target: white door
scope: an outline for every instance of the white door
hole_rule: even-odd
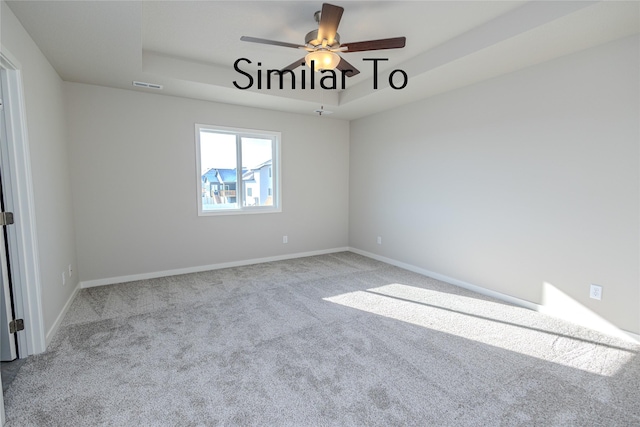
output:
[[[0,294],[0,361],[11,361],[17,358],[15,334],[10,332],[9,327],[9,323],[13,320],[12,295],[10,285],[9,268],[5,240],[5,227],[0,225],[0,279],[2,287]],[[0,143],[6,143],[6,127],[4,109],[2,87],[4,85],[0,83]],[[4,202],[2,182],[2,170],[0,170],[0,210],[4,210]]]

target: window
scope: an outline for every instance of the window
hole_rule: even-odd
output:
[[[196,147],[198,178],[198,215],[207,215],[243,213],[280,212],[279,153],[280,133],[275,132],[204,125],[196,125]]]

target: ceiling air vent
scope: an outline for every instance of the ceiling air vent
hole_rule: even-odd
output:
[[[133,86],[160,90],[163,89],[163,86],[158,84],[142,82],[138,81],[134,81],[132,82]]]

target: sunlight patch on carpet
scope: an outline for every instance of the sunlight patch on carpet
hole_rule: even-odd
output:
[[[536,321],[526,314],[528,310],[499,302],[436,291],[397,283],[323,298],[326,301],[460,337],[539,359],[603,376],[613,376],[637,353],[630,350],[602,343],[580,334],[581,329],[568,327],[552,328],[555,323],[550,320],[547,325],[545,316]]]

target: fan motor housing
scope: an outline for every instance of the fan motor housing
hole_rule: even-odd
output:
[[[313,30],[308,33],[305,37],[305,44],[315,47],[321,46],[323,41],[318,39],[318,30]],[[340,37],[337,32],[335,35],[333,44],[327,46],[327,48],[336,48],[340,46]]]

